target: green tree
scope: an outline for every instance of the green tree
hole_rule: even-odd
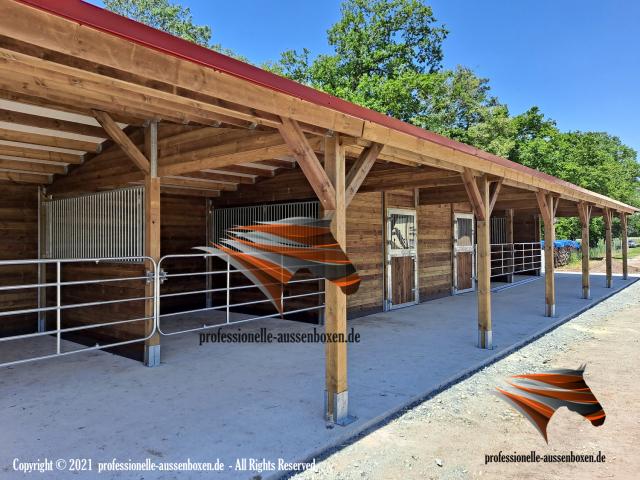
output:
[[[177,3],[172,3],[168,0],[104,0],[105,7],[114,12],[192,42],[247,62],[246,59],[225,48],[218,44],[211,44],[212,32],[211,27],[194,23],[190,9]]]

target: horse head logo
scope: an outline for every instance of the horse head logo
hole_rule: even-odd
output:
[[[518,375],[512,376],[508,382],[512,389],[497,389],[500,397],[508,402],[528,419],[539,431],[548,444],[547,426],[551,418],[559,408],[566,407],[570,410],[580,414],[595,426],[604,424],[606,415],[601,405],[583,378],[585,364],[576,370],[566,369],[551,370],[542,373]]]
[[[292,217],[273,222],[267,221],[245,226],[236,226],[225,231],[227,238],[221,240],[219,244],[213,243],[211,247],[195,247],[198,249],[225,259],[237,270],[243,273],[271,302],[280,314],[284,313],[282,299],[284,286],[293,278],[298,271],[307,270],[317,277],[326,279],[337,285],[346,294],[352,294],[358,290],[360,279],[355,268],[332,234],[330,228],[330,220],[304,217]]]

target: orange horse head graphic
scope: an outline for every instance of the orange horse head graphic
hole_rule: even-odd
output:
[[[586,365],[582,365],[578,370],[560,369],[534,374],[514,375],[508,383],[512,388],[506,390],[497,388],[499,395],[527,418],[538,430],[548,444],[547,431],[547,426],[554,413],[561,407],[566,407],[570,410],[580,414],[596,426],[604,424],[606,416],[603,408],[585,381],[583,376]]]
[[[284,287],[298,271],[306,270],[318,278],[323,278],[339,286],[344,293],[351,294],[358,290],[360,279],[355,268],[330,231],[330,220],[304,217],[293,217],[271,222],[260,222],[247,226],[236,226],[225,231],[227,238],[221,240],[220,244],[212,243],[213,247],[195,247],[198,249],[225,259],[236,269],[242,272],[273,304],[281,315],[283,313],[282,296]]]

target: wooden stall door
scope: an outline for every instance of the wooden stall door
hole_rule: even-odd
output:
[[[387,217],[387,235],[388,243],[387,256],[388,274],[387,305],[388,309],[417,303],[416,260],[417,256],[416,245],[416,210],[394,209],[389,209]]]
[[[474,267],[475,263],[474,252],[474,235],[473,214],[454,214],[454,293],[461,293],[474,290]]]

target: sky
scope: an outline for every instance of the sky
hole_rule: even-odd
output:
[[[433,9],[435,17],[451,31],[444,44],[444,66],[448,68],[463,65],[470,67],[479,75],[490,79],[492,93],[509,106],[511,114],[519,114],[535,104],[563,130],[605,131],[621,138],[623,142],[640,152],[640,27],[640,2],[616,0],[425,0]],[[326,42],[326,30],[340,18],[340,0],[244,0],[238,1],[178,0],[181,4],[189,7],[196,23],[210,25],[213,31],[212,41],[243,55],[255,64],[278,59],[282,50],[307,48],[314,54],[332,52]],[[100,6],[101,0],[91,0]]]

